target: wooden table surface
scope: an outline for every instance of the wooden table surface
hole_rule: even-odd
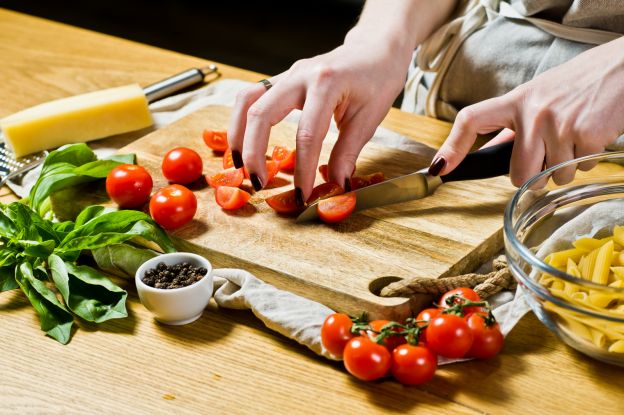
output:
[[[20,291],[0,293],[0,413],[405,413],[538,413],[624,413],[624,370],[589,359],[564,345],[531,315],[527,315],[507,338],[503,353],[493,360],[450,365],[441,369],[432,381],[421,387],[404,387],[391,380],[363,384],[349,376],[338,363],[331,363],[265,328],[251,313],[209,307],[200,321],[185,327],[168,327],[156,324],[138,302],[130,284],[129,318],[94,327],[83,325],[66,347],[42,335],[34,312]],[[39,102],[87,91],[134,82],[144,85],[207,61],[39,19],[0,9],[0,117]],[[383,125],[403,134],[438,146],[449,127],[444,123],[392,110]],[[261,75],[220,64],[223,77],[258,81]],[[11,197],[6,189],[1,190],[5,200]],[[206,41],[219,41],[213,33]]]

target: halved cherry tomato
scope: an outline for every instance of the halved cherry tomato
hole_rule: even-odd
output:
[[[325,165],[320,165],[318,168],[320,174],[325,182],[328,182],[328,165],[324,164]]]
[[[437,368],[437,356],[429,349],[420,345],[416,346],[408,344],[403,344],[394,349],[392,353],[392,360],[391,371],[394,377],[401,383],[407,385],[417,385],[422,384],[430,380],[434,375]]]
[[[438,303],[439,307],[444,308],[449,308],[451,305],[464,303],[460,298],[456,298],[453,304],[448,304],[448,299],[454,295],[458,295],[467,299],[471,301],[477,302],[481,300],[479,296],[473,289],[464,287],[460,287],[449,291],[444,294],[440,299]],[[481,307],[472,307],[465,307],[463,310],[463,314],[466,315],[472,312],[483,311]]]
[[[348,315],[341,313],[335,313],[328,316],[321,327],[321,337],[322,343],[326,350],[334,356],[338,358],[342,357],[344,349],[349,340],[355,337],[351,330],[353,323],[351,319]]]
[[[295,166],[296,156],[296,150],[289,150],[288,148],[281,146],[275,146],[272,153],[272,160],[279,163],[279,170],[284,171],[290,171],[294,170]]]
[[[391,365],[391,353],[383,346],[374,342],[367,337],[363,336],[352,338],[346,345],[343,352],[344,364],[347,371],[360,380],[369,381],[381,378],[389,372]]]
[[[441,314],[430,321],[426,331],[426,339],[427,347],[439,355],[452,358],[460,358],[465,356],[471,348],[473,340],[473,335],[467,323],[463,318],[453,314]]]
[[[218,131],[206,129],[203,132],[203,139],[206,145],[213,150],[217,152],[225,152],[228,148],[227,135],[227,131]]]
[[[310,204],[320,199],[324,199],[330,197],[342,194],[344,191],[341,186],[335,183],[331,182],[326,182],[314,187],[309,198],[308,197],[307,203]]]
[[[299,212],[303,209],[297,206],[295,198],[295,190],[294,189],[277,194],[266,199],[267,204],[278,213],[285,214],[294,214]]]
[[[234,167],[234,163],[233,162],[231,149],[228,148],[225,152],[222,160],[223,168],[226,169]]]
[[[218,173],[212,176],[206,177],[209,185],[215,189],[221,186],[239,187],[243,181],[243,173],[241,169],[229,168]]]
[[[499,324],[494,322],[488,326],[487,321],[488,314],[484,312],[476,312],[466,315],[465,319],[473,335],[473,344],[468,352],[468,356],[480,359],[485,359],[493,357],[499,353],[503,346],[504,342],[504,338],[500,330]]]
[[[385,347],[390,351],[394,350],[398,346],[402,344],[407,343],[405,337],[401,335],[391,335],[384,338],[381,344]],[[385,326],[391,322],[388,320],[374,320],[368,323],[372,330],[362,334],[368,335],[373,340],[383,328]],[[401,333],[402,329],[398,327],[394,327],[392,331],[397,333]]]
[[[271,160],[266,161],[267,177],[267,183],[263,186],[266,186],[271,183],[279,171],[279,163],[275,161]],[[246,179],[250,179],[249,173],[245,166],[241,169],[243,170],[244,178]]]
[[[188,189],[182,185],[174,184],[165,187],[161,189],[152,196],[149,205],[149,211],[152,218],[162,227],[169,230],[177,229],[192,220],[197,210],[197,200],[194,194]]]
[[[251,195],[247,192],[236,187],[226,186],[220,186],[216,188],[215,195],[216,201],[223,209],[228,210],[234,210],[242,208],[248,201],[250,199]]]
[[[356,190],[365,187],[375,184],[383,182],[385,180],[385,176],[383,172],[376,172],[371,174],[363,176],[355,176],[351,177],[350,182],[352,190]]]
[[[320,219],[327,223],[335,223],[343,220],[349,216],[354,211],[356,204],[356,197],[354,193],[347,193],[321,200],[317,206],[317,211]]]
[[[107,176],[106,181],[106,190],[110,198],[122,208],[136,208],[144,204],[149,198],[153,185],[152,178],[145,168],[136,165],[128,164],[123,164],[112,169]]]
[[[186,184],[194,182],[201,177],[203,166],[202,160],[198,153],[189,148],[183,147],[179,147],[171,150],[165,154],[162,163],[162,171],[164,176],[171,182],[181,184]]]

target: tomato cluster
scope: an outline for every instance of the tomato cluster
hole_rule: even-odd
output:
[[[362,318],[352,318],[345,314],[337,313],[330,315],[325,321],[321,329],[322,344],[329,353],[338,358],[343,358],[346,370],[360,380],[369,381],[381,378],[390,374],[401,383],[408,385],[417,385],[429,381],[436,373],[438,356],[453,358],[471,357],[481,359],[491,358],[499,353],[504,343],[504,338],[487,302],[481,300],[476,292],[469,288],[460,288],[447,292],[440,300],[437,307],[423,310],[414,318],[410,318],[401,323],[384,320],[376,320],[369,322]]]
[[[193,192],[181,184],[188,184],[197,180],[201,177],[203,165],[201,158],[195,151],[182,147],[170,150],[164,157],[162,164],[162,171],[165,178],[174,183],[159,190],[150,198],[153,182],[152,178],[145,168],[136,165],[126,164],[118,166],[109,173],[106,179],[106,189],[110,198],[122,208],[141,208],[149,199],[149,212],[153,219],[162,227],[169,230],[177,229],[192,220],[197,210],[197,200]]]

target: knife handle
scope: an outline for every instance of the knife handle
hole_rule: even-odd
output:
[[[513,140],[485,148],[469,153],[459,165],[452,171],[446,175],[440,177],[443,182],[483,179],[504,175],[509,173],[511,156],[514,142]]]

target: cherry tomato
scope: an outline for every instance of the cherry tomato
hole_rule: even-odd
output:
[[[230,149],[228,148],[225,152],[222,159],[223,169],[226,169],[234,167],[234,165],[232,157],[232,153]]]
[[[169,230],[177,229],[192,220],[197,210],[197,200],[193,192],[181,185],[174,184],[164,187],[154,194],[150,200],[149,209],[151,217],[162,227]]]
[[[345,346],[355,335],[350,332],[353,325],[351,318],[347,315],[342,313],[335,313],[328,316],[324,322],[321,329],[321,337],[322,343],[326,350],[334,356],[338,358],[342,357]]]
[[[437,356],[429,348],[418,345],[403,344],[394,349],[392,353],[392,358],[391,371],[394,377],[401,383],[407,385],[417,385],[422,384],[430,380],[434,375],[437,368]]]
[[[375,184],[383,182],[385,180],[385,176],[383,172],[376,172],[371,174],[363,176],[355,176],[351,177],[350,182],[352,190],[356,190],[365,187]]]
[[[405,337],[401,335],[391,335],[384,338],[381,344],[387,348],[390,351],[394,350],[397,346],[407,343]],[[373,331],[369,331],[366,333],[362,333],[373,339],[379,334],[374,332],[381,332],[382,328],[390,322],[389,320],[374,320],[368,323]],[[398,333],[402,332],[401,328],[395,327],[391,330]]]
[[[302,209],[297,204],[295,198],[295,190],[294,189],[277,194],[266,199],[267,204],[278,213],[283,214],[289,215],[299,213]]]
[[[323,199],[334,196],[344,193],[342,187],[335,183],[331,182],[326,182],[314,187],[309,198],[308,197],[307,203],[310,204],[320,199]]]
[[[461,317],[451,314],[441,314],[430,321],[426,331],[426,339],[427,347],[439,355],[452,358],[460,358],[465,356],[472,346],[473,339],[473,335],[466,321]]]
[[[389,372],[391,365],[391,353],[383,346],[374,342],[366,336],[360,336],[349,340],[345,347],[343,352],[344,364],[347,371],[360,380],[369,381],[375,380],[384,376]]]
[[[447,303],[447,299],[454,295],[459,295],[471,301],[477,302],[481,300],[479,296],[473,289],[461,287],[449,291],[444,294],[440,299],[438,303],[439,307],[445,308],[449,308],[451,306]],[[474,307],[470,306],[463,309],[463,314],[465,315],[474,312],[484,310],[480,307]],[[464,302],[460,299],[455,299],[454,304],[460,304]]]
[[[318,168],[320,174],[325,182],[328,182],[328,165],[324,164],[325,165],[320,165]]]
[[[296,155],[296,150],[289,150],[288,148],[281,146],[275,146],[272,153],[272,160],[278,162],[279,170],[284,171],[293,171],[295,167]]]
[[[443,310],[439,308],[428,308],[423,310],[417,315],[416,320],[419,321],[423,321],[430,322],[434,318],[438,316]],[[426,340],[426,333],[427,329],[425,327],[420,333],[419,340]],[[424,326],[428,323],[418,323],[420,327]]]
[[[208,184],[215,189],[221,186],[239,187],[243,181],[243,174],[242,169],[229,168],[209,177],[206,177]]]
[[[352,214],[356,205],[356,197],[354,193],[347,193],[340,195],[331,197],[320,201],[317,206],[317,211],[320,219],[327,223],[335,223],[343,220]]]
[[[203,139],[206,145],[213,150],[217,152],[225,152],[228,148],[227,135],[227,131],[217,131],[206,129],[203,132]]]
[[[486,321],[488,314],[484,312],[475,312],[467,315],[465,319],[473,335],[473,341],[472,346],[468,352],[468,356],[480,359],[485,359],[493,357],[499,353],[503,346],[504,338],[500,330],[499,324],[494,322],[493,324],[487,326]]]
[[[136,208],[146,203],[149,198],[152,189],[153,183],[151,176],[143,167],[130,164],[125,164],[116,167],[109,172],[106,179],[106,190],[110,198],[122,208]]]
[[[186,184],[194,182],[201,176],[203,167],[201,156],[191,149],[183,147],[179,147],[173,149],[166,153],[162,163],[162,171],[164,176],[171,182],[181,184]]]
[[[247,203],[251,196],[249,193],[236,187],[226,186],[218,186],[215,192],[215,196],[217,204],[226,210],[236,210],[241,208]]]

